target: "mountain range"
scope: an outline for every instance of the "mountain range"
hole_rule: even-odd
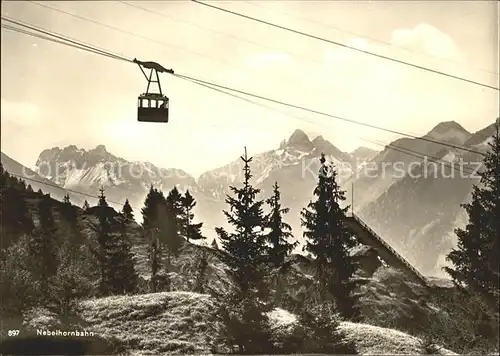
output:
[[[293,227],[296,240],[303,241],[300,225],[300,210],[308,204],[317,181],[320,154],[325,152],[327,159],[339,170],[339,179],[346,189],[349,205],[353,196],[353,210],[399,252],[425,274],[438,276],[443,257],[454,244],[453,228],[464,223],[463,212],[459,205],[467,199],[477,178],[443,174],[451,163],[456,164],[461,159],[468,162],[480,162],[482,155],[470,151],[485,152],[487,139],[493,134],[493,124],[475,133],[470,133],[457,123],[452,121],[438,124],[421,139],[409,138],[398,139],[379,152],[362,146],[351,153],[343,152],[321,136],[311,139],[301,130],[297,130],[276,149],[253,155],[252,165],[253,183],[260,190],[263,198],[270,197],[275,180],[281,186],[282,204],[290,208],[286,221]],[[1,161],[7,171],[29,178],[27,182],[35,189],[40,189],[59,200],[68,192],[74,204],[81,205],[85,199],[92,205],[96,203],[98,191],[103,186],[108,202],[119,210],[127,197],[135,211],[136,218],[140,220],[140,209],[151,185],[165,191],[176,185],[181,192],[189,190],[198,201],[195,210],[196,218],[204,223],[204,234],[209,238],[215,237],[214,227],[226,225],[222,211],[226,208],[225,197],[232,185],[238,185],[242,178],[242,162],[238,157],[224,166],[206,172],[195,178],[181,169],[158,167],[149,162],[137,161],[132,162],[112,154],[102,145],[87,151],[72,145],[62,148],[56,147],[41,151],[34,170],[30,170],[2,152]],[[447,142],[452,146],[468,147],[468,151],[429,142],[433,140]],[[445,168],[438,171],[430,160],[443,163]],[[474,163],[468,163],[465,170],[474,168]]]

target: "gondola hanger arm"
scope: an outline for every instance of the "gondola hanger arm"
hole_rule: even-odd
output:
[[[155,62],[151,61],[142,61],[135,59],[134,58],[133,62],[145,68],[146,69],[151,69],[156,71],[160,73],[165,73],[174,74],[174,70],[172,69],[167,69],[165,68],[161,65]]]

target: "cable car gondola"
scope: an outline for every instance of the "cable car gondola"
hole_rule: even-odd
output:
[[[172,74],[175,72],[171,69],[167,69],[155,62],[144,62],[134,59],[134,62],[138,64],[147,81],[148,81],[146,92],[142,94],[138,97],[138,109],[137,113],[138,121],[143,122],[148,122],[167,123],[169,120],[169,98],[165,95],[163,95],[161,87],[158,73],[162,73],[164,72]],[[159,92],[157,93],[149,91],[151,83],[157,83]],[[148,78],[143,68],[151,70]],[[157,79],[153,81],[153,71]]]

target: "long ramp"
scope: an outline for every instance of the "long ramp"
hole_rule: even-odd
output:
[[[356,215],[353,212],[346,220],[346,225],[359,240],[363,244],[370,246],[375,249],[381,258],[388,264],[395,268],[403,271],[412,278],[426,286],[429,286],[427,279],[419,272],[403,257],[397,252],[374,231]]]

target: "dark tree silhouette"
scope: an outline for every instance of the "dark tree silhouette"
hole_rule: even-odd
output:
[[[131,207],[128,199],[127,198],[122,209],[122,212],[126,219],[130,221],[132,221],[134,218],[133,211],[132,207]]]
[[[167,196],[163,205],[161,205],[161,217],[160,240],[167,250],[167,263],[169,267],[171,264],[172,257],[177,257],[182,245],[183,223],[183,217],[182,196],[176,187],[174,187]]]
[[[356,269],[355,263],[348,252],[352,247],[356,246],[357,242],[344,224],[348,207],[340,208],[340,202],[346,199],[336,180],[337,172],[330,166],[326,164],[325,154],[322,154],[320,160],[321,166],[317,186],[314,191],[315,201],[311,201],[301,213],[302,219],[302,225],[305,229],[304,236],[307,240],[306,249],[312,256],[316,258],[317,272],[320,283],[321,299],[328,300],[328,294],[334,297],[338,310],[343,317],[352,320],[357,320],[360,314],[357,305],[357,299],[352,295],[356,285],[350,280]]]
[[[228,267],[228,273],[234,285],[230,290],[229,295],[217,297],[220,307],[218,314],[225,328],[221,330],[220,341],[232,349],[237,344],[237,353],[261,353],[270,352],[272,348],[270,340],[269,322],[266,312],[270,310],[270,305],[264,301],[268,294],[266,283],[267,272],[265,265],[268,258],[266,254],[265,237],[262,231],[264,225],[264,219],[262,207],[264,202],[255,197],[260,192],[251,185],[250,180],[252,176],[249,164],[252,159],[247,157],[245,148],[245,156],[241,157],[244,164],[244,176],[243,187],[239,188],[233,186],[229,187],[235,196],[227,196],[226,201],[230,208],[229,211],[224,211],[227,221],[234,226],[234,232],[227,232],[222,228],[217,228],[216,230],[226,254],[221,254],[221,258]]]
[[[111,234],[106,250],[106,281],[111,294],[131,294],[137,292],[138,280],[138,276],[134,266],[134,259],[131,250],[131,243],[127,234],[126,218],[122,216],[119,216],[116,221],[118,233]]]
[[[496,122],[496,131],[492,141],[489,145],[491,149],[487,154],[484,160],[484,171],[480,173],[482,187],[474,186],[471,202],[463,205],[469,217],[469,221],[465,229],[457,229],[458,247],[448,254],[447,259],[453,266],[444,268],[456,283],[464,287],[469,287],[491,300],[499,300],[499,279],[500,223],[500,135],[499,123]]]
[[[188,190],[183,197],[181,197],[182,214],[181,223],[181,234],[185,237],[187,241],[192,240],[196,240],[205,239],[201,232],[201,230],[203,223],[193,223],[194,216],[193,212],[193,208],[196,206],[196,202],[194,198]]]
[[[106,197],[104,195],[104,189],[105,188],[101,187],[100,192],[100,194],[98,202],[98,206],[103,206],[107,207],[108,205],[107,200],[106,202]]]
[[[292,230],[291,226],[283,221],[283,215],[289,212],[289,208],[282,208],[280,201],[280,193],[278,184],[276,181],[273,187],[273,196],[269,198],[266,202],[270,207],[270,212],[265,218],[266,227],[270,229],[269,233],[267,235],[267,241],[270,246],[269,255],[271,261],[275,268],[284,267],[285,259],[297,245],[299,242],[289,242],[288,240],[293,237],[291,230]]]
[[[56,275],[58,266],[57,245],[58,245],[57,236],[57,229],[52,210],[53,206],[52,199],[44,195],[39,201],[37,207],[38,212],[39,224],[32,235],[32,239],[30,243],[30,255],[33,262],[33,266],[37,266],[33,270],[35,277],[40,283],[40,295],[45,299],[50,299],[51,278]]]
[[[159,238],[161,224],[160,221],[160,207],[165,204],[165,199],[162,193],[152,186],[151,187],[145,199],[144,206],[141,210],[143,221],[142,227],[144,236],[148,243],[149,247],[149,259],[151,270],[151,286],[152,292],[156,292],[158,288],[158,274],[161,270],[162,254]]]

